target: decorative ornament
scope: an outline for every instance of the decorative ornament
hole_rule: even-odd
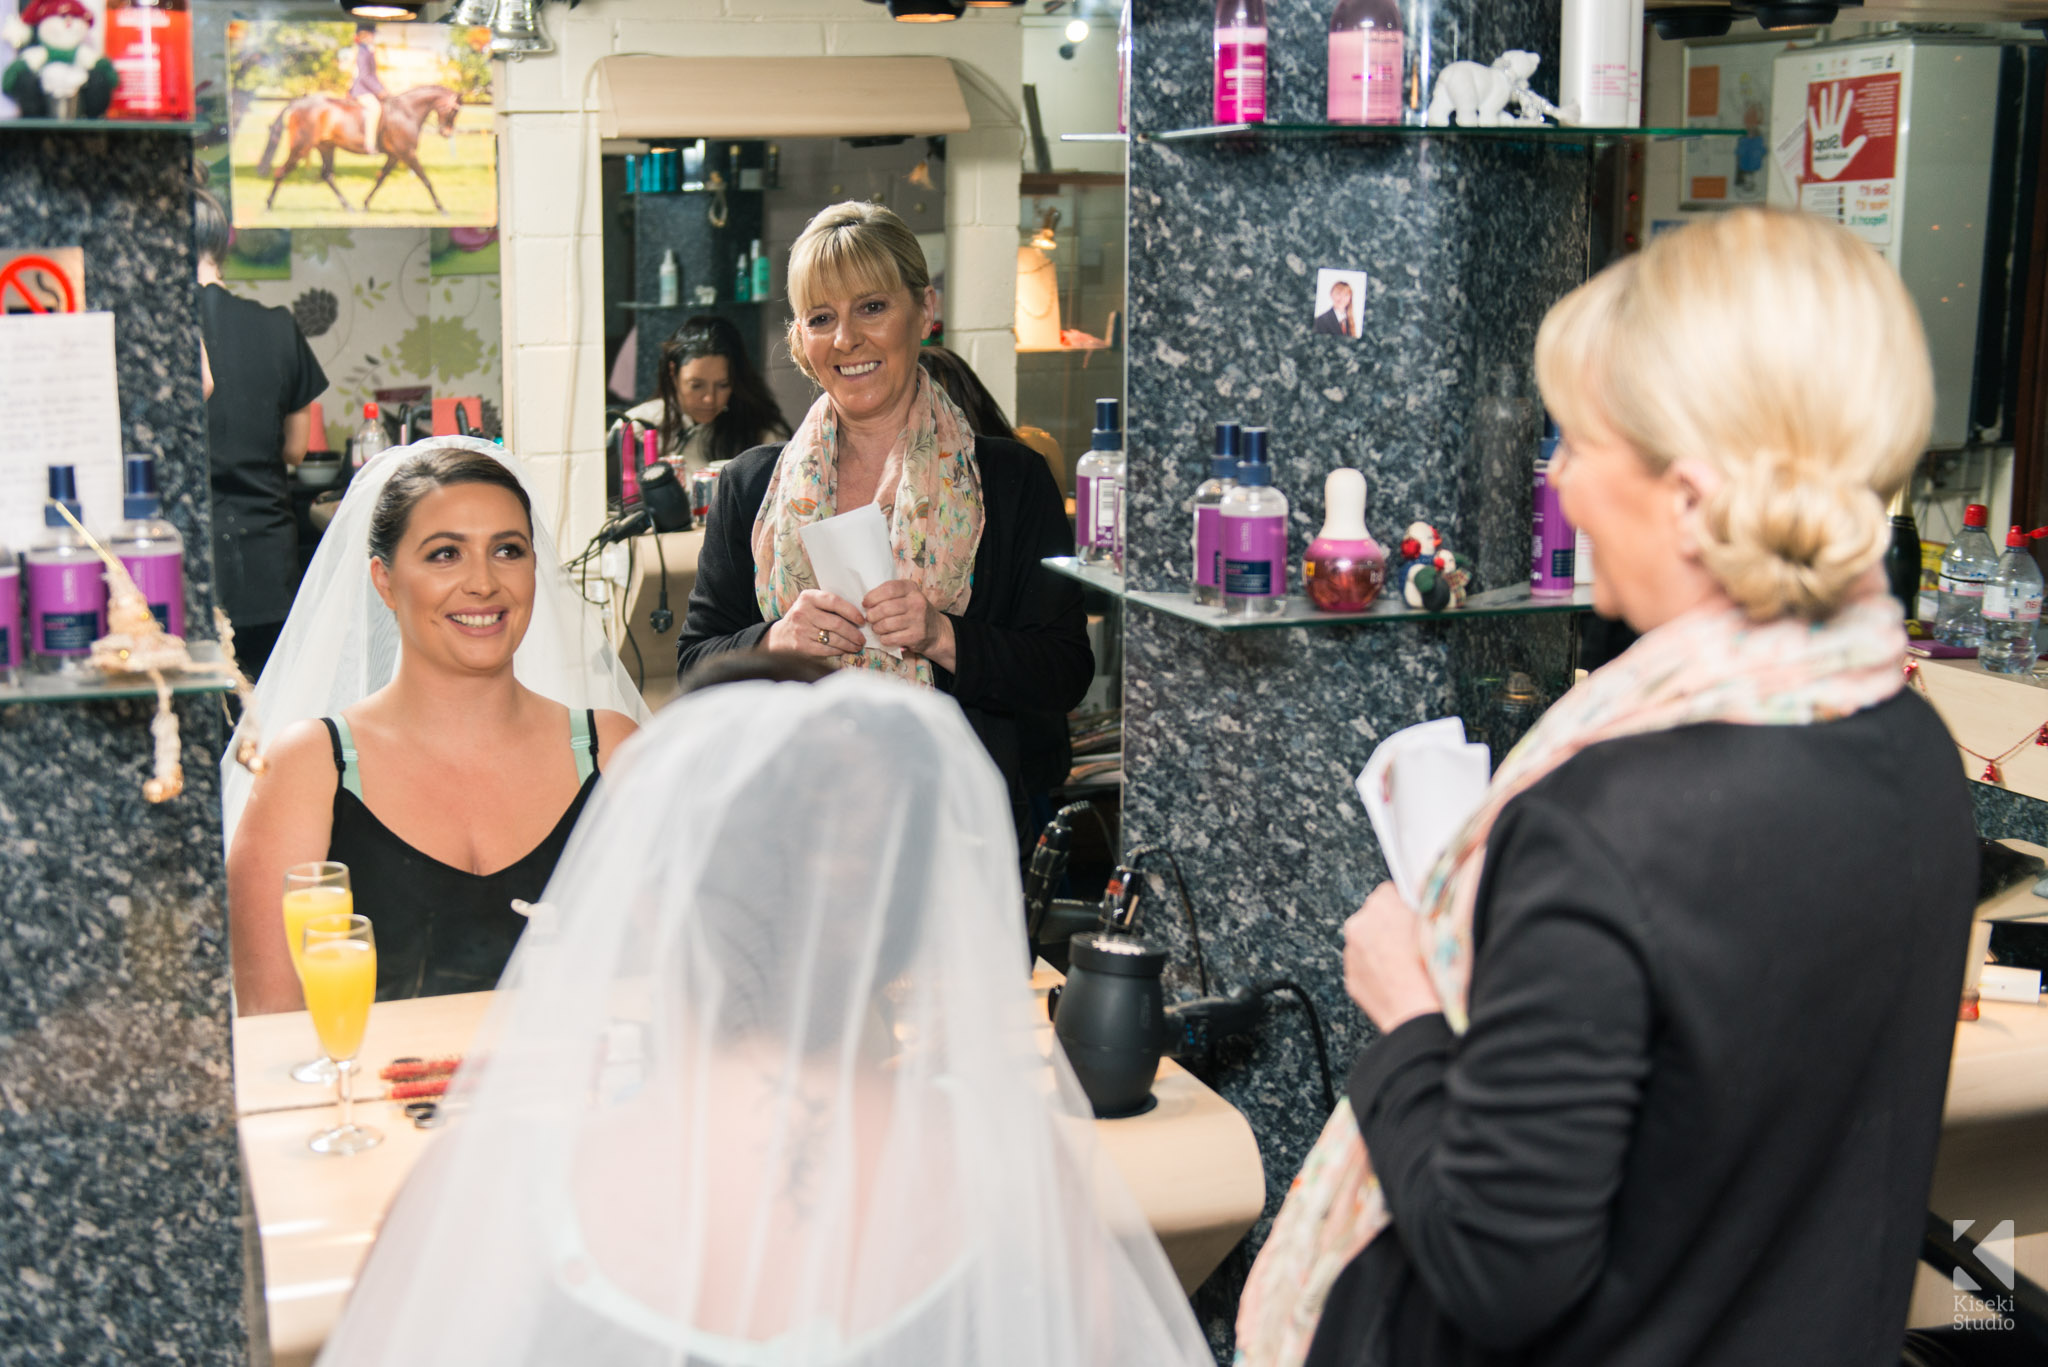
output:
[[[1578,106],[1556,107],[1532,90],[1528,82],[1540,64],[1540,56],[1526,51],[1512,50],[1503,53],[1490,66],[1471,61],[1456,61],[1444,67],[1437,77],[1425,121],[1431,126],[1442,127],[1456,123],[1459,127],[1544,126],[1546,117],[1554,118],[1561,124],[1575,124],[1578,120]]]
[[[17,54],[0,75],[0,93],[15,102],[23,118],[94,119],[106,114],[119,80],[115,68],[92,40],[95,23],[94,11],[81,0],[28,0],[17,17],[0,26],[0,44],[13,48]]]
[[[1920,665],[1917,660],[1909,657],[1906,661],[1904,667],[1904,678],[1909,684],[1914,681],[1920,669]]]
[[[1985,762],[1985,767],[1979,777],[1980,781],[2003,786],[2003,775],[2000,766],[2007,762],[2030,742],[2034,745],[2048,747],[2048,720],[2026,731],[2022,738],[1995,755],[1984,754],[1958,741],[1954,742],[1961,753]],[[1931,698],[1926,679],[1918,661],[1908,658],[1905,667],[1905,677],[1909,686]]]
[[[229,745],[251,773],[261,773],[265,765],[255,743],[254,686],[241,672],[233,654],[233,631],[224,613],[214,610],[222,661],[204,663],[193,660],[183,639],[165,631],[122,562],[106,550],[62,503],[52,503],[98,555],[107,569],[109,633],[91,644],[88,662],[107,675],[144,674],[155,684],[159,707],[151,723],[153,742],[152,776],[143,784],[143,796],[152,804],[169,801],[184,791],[179,724],[171,706],[172,692],[164,673],[225,676],[232,680],[243,711]]]
[[[2002,784],[2002,776],[1995,761],[1987,761],[1984,771],[1981,777],[1982,781],[1994,784]]]
[[[1440,534],[1429,524],[1417,521],[1406,528],[1400,547],[1402,559],[1395,576],[1400,588],[1402,600],[1407,606],[1427,611],[1442,611],[1462,606],[1470,586],[1470,561],[1442,547]]]

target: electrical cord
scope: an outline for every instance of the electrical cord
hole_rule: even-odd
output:
[[[1336,1096],[1321,1022],[1314,1003],[1306,991],[1299,984],[1289,980],[1271,980],[1252,990],[1255,1000],[1274,995],[1292,994],[1303,1008],[1310,1029],[1323,1088],[1325,1113],[1334,1110]]]
[[[1273,995],[1292,994],[1303,1006],[1312,1038],[1326,1113],[1335,1107],[1336,1095],[1320,1018],[1311,998],[1299,984],[1289,980],[1273,980],[1249,989],[1240,989],[1225,996],[1207,996],[1174,1004],[1164,1014],[1175,1042],[1168,1052],[1182,1061],[1204,1059],[1222,1041],[1255,1033],[1264,1014],[1264,999]]]
[[[1129,851],[1124,868],[1120,873],[1136,874],[1142,869],[1143,861],[1154,854],[1163,854],[1169,861],[1187,925],[1201,993],[1206,997],[1211,991],[1195,912],[1177,858],[1170,849],[1154,842],[1141,845]],[[1125,900],[1119,922],[1121,929],[1130,930],[1135,920],[1137,897],[1136,882],[1112,878],[1111,889]]]

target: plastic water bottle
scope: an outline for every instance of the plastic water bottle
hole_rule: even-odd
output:
[[[2042,532],[2028,533],[2014,525],[2007,536],[2006,549],[1982,598],[1984,638],[1977,657],[1985,670],[2003,674],[2020,674],[2031,672],[2036,658],[2035,639],[2041,613],[2044,579],[2027,546],[2028,540]]]
[[[375,403],[365,403],[363,411],[363,422],[352,438],[350,459],[352,468],[360,469],[372,457],[388,448],[390,443],[380,418],[378,407]]]
[[[1982,597],[1998,566],[1999,557],[1985,530],[1989,512],[1983,504],[1971,504],[1966,508],[1963,528],[1943,554],[1939,575],[1937,619],[1934,628],[1935,638],[1946,645],[1975,649],[1983,643],[1984,627],[1981,615]]]

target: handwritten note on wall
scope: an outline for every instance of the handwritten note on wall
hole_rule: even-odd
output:
[[[113,314],[104,313],[0,315],[0,542],[18,554],[43,532],[49,465],[74,464],[86,526],[99,536],[120,519],[122,476],[120,408],[115,366]]]

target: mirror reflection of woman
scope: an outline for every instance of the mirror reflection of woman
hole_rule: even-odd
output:
[[[761,375],[751,363],[741,334],[731,322],[714,314],[691,317],[662,344],[657,396],[627,411],[629,418],[658,430],[661,454],[693,471],[731,459],[749,449],[786,440],[792,431]]]
[[[786,445],[752,450],[728,467],[719,481],[678,652],[682,670],[722,651],[763,646],[893,675],[949,693],[960,704],[1008,781],[1021,828],[1027,795],[1064,774],[1064,714],[1079,702],[1094,672],[1079,589],[1043,568],[1043,557],[1072,554],[1072,534],[1058,486],[1041,457],[1014,441],[975,436],[964,413],[919,365],[920,343],[932,332],[938,302],[918,240],[897,215],[870,203],[846,202],[820,211],[792,246],[788,276],[792,357],[823,391]],[[884,515],[898,575],[853,604],[819,587],[800,536],[804,526],[872,504]],[[1048,718],[1052,747],[1031,741]]]
[[[380,943],[378,999],[490,989],[526,925],[513,901],[537,901],[604,763],[635,728],[636,701],[611,690],[612,707],[573,707],[522,683],[514,664],[543,599],[543,575],[558,575],[533,527],[529,494],[511,469],[481,443],[440,440],[380,457],[374,478],[359,478],[322,547],[323,557],[347,560],[338,598],[373,596],[382,609],[367,631],[352,631],[346,613],[322,615],[320,593],[296,609],[273,670],[325,672],[317,655],[330,633],[357,638],[357,650],[379,655],[377,623],[394,629],[396,665],[387,682],[344,706],[306,715],[288,702],[265,752],[267,764],[230,820],[229,884],[233,958],[239,1011],[245,1014],[297,1009],[301,1001],[280,914],[283,872],[293,864],[325,859],[349,865],[358,909],[371,917]],[[361,526],[361,560],[347,554]]]

